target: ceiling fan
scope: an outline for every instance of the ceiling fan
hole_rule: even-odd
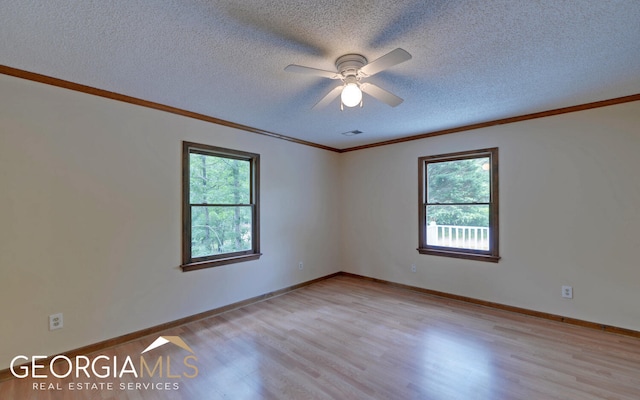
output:
[[[335,63],[337,72],[330,71],[292,64],[286,67],[285,71],[318,76],[332,79],[341,80],[343,84],[334,88],[317,103],[312,108],[324,107],[340,95],[341,99],[341,111],[344,106],[349,107],[362,106],[362,91],[394,108],[402,103],[403,99],[371,83],[364,82],[365,79],[391,67],[411,59],[411,55],[400,47],[392,51],[369,63],[365,57],[359,54],[347,54],[338,58]]]

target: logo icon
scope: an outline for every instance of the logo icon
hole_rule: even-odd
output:
[[[168,343],[172,343],[177,346],[188,351],[193,354],[195,354],[191,348],[178,336],[159,336],[155,341],[144,350],[141,354],[143,354],[149,351],[162,346]]]

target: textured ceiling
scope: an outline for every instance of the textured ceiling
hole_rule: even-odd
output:
[[[475,0],[355,1],[317,0],[305,2],[284,0],[247,1],[235,0],[68,0],[28,1],[0,0],[0,64],[147,100],[332,147],[343,148],[640,93],[640,0]],[[400,46],[412,54],[413,59],[371,77],[369,81],[402,97],[406,101],[394,109],[365,95],[363,108],[339,110],[339,99],[321,110],[311,109],[338,81],[284,72],[284,67],[292,63],[333,71],[336,58],[347,53],[360,53],[371,61]],[[358,129],[364,133],[347,138],[339,133]]]

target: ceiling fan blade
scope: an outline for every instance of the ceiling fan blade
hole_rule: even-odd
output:
[[[284,71],[310,75],[319,76],[331,79],[339,79],[341,75],[336,72],[329,71],[313,68],[292,64],[285,67]]]
[[[317,103],[311,108],[314,109],[325,107],[327,105],[341,94],[343,87],[344,86],[337,86],[334,88]]]
[[[360,87],[362,91],[370,95],[378,100],[383,102],[387,104],[392,107],[396,107],[403,102],[403,99],[381,88],[376,85],[369,83],[361,83]]]
[[[396,65],[406,61],[413,57],[406,51],[400,48],[398,48],[369,63],[358,70],[365,75],[363,76],[371,76],[377,73]]]

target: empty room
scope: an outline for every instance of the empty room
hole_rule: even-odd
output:
[[[214,399],[640,400],[640,49],[640,3],[636,0],[533,1],[499,0],[304,1],[182,0],[136,1],[54,0],[45,2],[0,0],[0,373],[0,399]]]

